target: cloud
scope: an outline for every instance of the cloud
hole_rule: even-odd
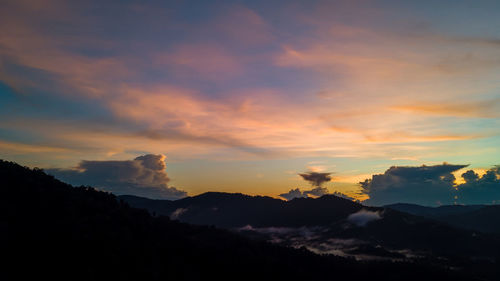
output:
[[[342,198],[347,199],[352,201],[356,201],[360,202],[354,198],[340,192],[334,191],[335,192],[331,193],[332,195]]]
[[[70,150],[68,149],[63,148],[54,146],[36,145],[17,143],[12,142],[8,142],[0,140],[0,151],[20,152],[29,153],[37,153],[46,152],[50,153],[65,152],[70,152]]]
[[[268,227],[256,228],[251,225],[247,225],[245,226],[237,229],[240,231],[253,231],[261,233],[270,234],[286,234],[294,232],[306,232],[307,228],[306,227],[296,228],[284,227],[274,226]]]
[[[496,166],[486,171],[487,172],[481,176],[472,170],[467,171],[461,175],[466,182],[457,186],[458,194],[457,202],[464,204],[496,204],[500,203],[500,166]]]
[[[473,135],[450,135],[428,135],[430,134],[423,135],[419,135],[412,133],[401,131],[391,131],[393,132],[380,133],[371,135],[366,133],[365,138],[365,143],[378,143],[382,144],[387,143],[403,143],[408,142],[412,143],[423,142],[439,142],[452,141],[473,139],[480,137]]]
[[[293,189],[286,193],[279,194],[279,196],[287,200],[291,200],[295,198],[321,197],[325,195],[332,194],[339,197],[351,200],[355,200],[350,197],[339,192],[330,193],[327,188],[321,186],[326,182],[331,181],[331,173],[324,173],[314,172],[310,172],[302,173],[298,174],[305,180],[311,183],[313,187],[311,190],[300,190],[299,188]]]
[[[442,165],[413,167],[391,167],[383,174],[373,175],[372,178],[361,182],[362,192],[370,197],[368,200],[364,201],[365,204],[382,205],[401,202],[402,203],[412,203],[424,205],[458,204],[496,204],[500,203],[500,166],[495,166],[489,169],[481,176],[473,170],[468,170],[460,175],[465,181],[461,184],[455,184],[455,177],[452,173],[466,167],[468,165],[451,165],[446,163]]]
[[[228,43],[233,44],[247,46],[260,46],[268,44],[274,39],[274,37],[271,32],[271,27],[257,12],[242,5],[236,5],[222,11],[223,16],[219,18],[215,21],[214,26],[209,26],[214,35],[221,36],[220,39],[227,40]]]
[[[355,199],[349,196],[337,191],[330,193],[329,192],[327,188],[317,187],[310,190],[305,190],[303,191],[298,188],[294,189],[292,189],[288,192],[287,193],[279,194],[279,196],[286,199],[287,200],[291,200],[297,198],[322,197],[321,196],[330,194],[338,197],[350,200],[355,201]]]
[[[307,173],[303,173],[299,174],[303,179],[311,183],[311,185],[318,187],[321,187],[323,183],[330,181],[331,181],[330,173],[329,173],[309,172]]]
[[[329,193],[328,189],[326,188],[321,187],[317,187],[310,190],[305,190],[303,191],[298,188],[294,189],[292,189],[288,192],[287,193],[279,194],[279,196],[284,198],[287,200],[291,200],[297,198],[322,197],[321,196],[325,195],[332,194],[336,196],[351,200],[355,200],[354,199],[350,197],[339,192]]]
[[[159,155],[147,154],[136,158],[132,160],[116,161],[81,161],[75,169],[47,169],[46,172],[62,180],[75,185],[88,185],[120,195],[125,194],[140,196],[157,199],[178,199],[187,196],[186,192],[167,185],[170,180],[166,172],[165,155]]]
[[[303,194],[307,195],[311,195],[317,197],[321,197],[321,196],[329,194],[329,192],[327,188],[317,187],[315,188],[311,189],[313,190],[304,191]]]
[[[284,198],[287,200],[291,200],[297,198],[307,198],[308,196],[308,195],[303,193],[299,188],[295,188],[297,189],[292,189],[288,192],[287,193],[279,194],[279,196]]]
[[[361,209],[361,210],[355,213],[349,215],[347,219],[350,222],[358,226],[364,226],[370,222],[373,221],[381,219],[382,217],[379,211],[370,211],[365,209]]]
[[[373,175],[371,179],[367,179],[359,184],[362,186],[362,192],[370,197],[365,203],[375,205],[381,205],[393,203],[412,203],[424,205],[429,205],[452,204],[454,201],[454,193],[453,195],[455,177],[452,173],[467,166],[468,165],[452,165],[445,163],[441,165],[412,167],[396,166],[391,167],[382,174]]]
[[[166,54],[160,54],[156,63],[176,70],[175,75],[181,73],[186,76],[199,76],[204,79],[215,81],[222,81],[230,79],[243,73],[244,69],[239,57],[232,54],[222,46],[208,44],[204,45],[193,45],[188,44],[177,46]]]
[[[451,131],[442,136],[434,136],[432,128],[420,129],[418,136],[391,133],[394,127],[407,132],[406,124],[416,123],[409,120],[400,125],[399,110],[385,110],[387,103],[375,104],[373,99],[364,97],[364,93],[384,92],[388,74],[402,72],[392,67],[400,65],[400,58],[392,58],[377,49],[374,54],[363,51],[366,45],[381,46],[386,44],[368,44],[358,41],[362,37],[374,42],[381,39],[374,30],[330,22],[316,32],[324,34],[313,41],[300,39],[292,42],[274,37],[275,26],[259,10],[237,6],[209,15],[200,23],[182,26],[182,39],[176,37],[178,25],[159,13],[166,10],[154,5],[145,5],[141,11],[113,5],[103,11],[119,10],[124,17],[132,20],[124,22],[111,30],[100,28],[107,25],[109,17],[102,13],[87,17],[84,9],[76,8],[71,4],[54,4],[37,7],[13,3],[16,9],[5,9],[0,25],[0,54],[4,59],[0,64],[2,82],[25,93],[27,101],[38,106],[35,111],[41,116],[26,115],[27,124],[39,123],[46,111],[57,112],[37,103],[32,97],[51,94],[56,101],[66,100],[69,104],[82,107],[82,101],[91,101],[92,106],[86,106],[82,117],[66,113],[64,118],[49,120],[51,129],[33,130],[27,125],[14,127],[20,134],[27,131],[37,139],[50,139],[49,147],[58,142],[79,147],[82,154],[97,153],[95,157],[102,157],[110,144],[120,151],[137,151],[146,146],[158,151],[168,151],[171,156],[184,157],[188,154],[212,158],[215,146],[217,157],[252,157],[267,158],[286,155],[303,156],[385,156],[394,152],[395,146],[375,147],[379,144],[415,141],[447,141],[468,138]],[[301,81],[290,78],[288,70],[281,78],[282,68],[274,69],[274,56],[281,54],[278,50],[249,51],[256,46],[267,46],[274,41],[279,45],[289,46],[284,65],[324,66],[338,68],[339,76],[358,77],[354,81],[367,82],[363,78],[375,75],[370,84],[335,81],[335,87],[324,85],[325,89],[295,89],[293,84],[282,87],[269,86],[268,81]],[[315,99],[295,99],[305,92],[315,93],[323,91],[337,106]],[[152,31],[141,34],[141,44],[123,44],[134,38],[125,36],[130,27]],[[101,110],[107,113],[108,124],[96,132],[93,117]],[[167,41],[154,41],[146,35],[155,33],[157,26],[171,26],[173,31],[161,30]],[[68,136],[69,131],[56,123],[77,124],[71,131],[79,131],[78,136]],[[52,28],[54,18],[69,29],[64,31]],[[247,89],[249,84],[267,85],[268,89]],[[228,82],[214,88],[206,79]],[[43,155],[43,159],[60,159],[61,153]],[[323,120],[317,117],[329,113],[336,114],[332,120]],[[83,129],[87,119],[93,125],[91,134]],[[350,85],[368,85],[359,89],[350,89]],[[363,98],[356,98],[355,92],[363,93]],[[413,66],[402,63],[403,70]],[[352,116],[359,110],[364,116]],[[401,88],[398,84],[396,91],[398,97]],[[365,125],[370,110],[370,123]],[[75,160],[82,158],[71,153]],[[384,132],[384,128],[391,128],[391,132]],[[136,140],[130,141],[131,134]]]
[[[397,25],[396,32],[366,22],[343,22],[341,15],[360,11],[357,7],[301,9],[286,6],[232,5],[201,5],[196,20],[175,16],[192,13],[190,5],[151,3],[138,7],[111,2],[96,10],[93,0],[79,5],[67,1],[51,0],[36,4],[25,1],[4,1],[0,14],[0,81],[23,95],[1,112],[1,130],[10,125],[11,132],[2,135],[0,153],[18,161],[26,161],[46,166],[72,162],[84,155],[90,159],[101,159],[110,152],[119,151],[119,157],[129,157],[128,151],[140,151],[145,147],[152,151],[169,151],[169,157],[213,160],[228,159],[245,160],[294,157],[358,157],[384,159],[395,157],[420,158],[457,154],[452,140],[461,140],[460,149],[481,156],[470,136],[481,136],[496,126],[489,123],[479,126],[474,119],[455,127],[455,119],[442,116],[498,116],[498,106],[492,106],[488,97],[495,87],[497,73],[491,70],[491,62],[498,64],[495,39],[460,37],[454,41],[444,34],[435,34],[430,38],[417,37],[401,31],[404,26]],[[485,47],[475,50],[462,48],[475,42]],[[455,104],[464,97],[471,97],[467,105]],[[214,182],[200,182],[200,189],[213,186]],[[476,69],[483,67],[487,72],[470,72],[472,63]],[[402,145],[409,142],[424,143],[418,146]],[[471,75],[464,78],[461,71],[465,71]],[[119,18],[112,17],[110,13],[121,14]],[[84,113],[75,114],[73,107]]]
[[[177,209],[173,212],[171,213],[170,218],[174,220],[178,219],[182,214],[188,211],[188,209],[186,208],[179,208]]]
[[[412,112],[418,114],[424,114],[437,115],[461,117],[499,118],[500,109],[500,97],[495,99],[493,99],[478,101],[446,102],[412,102],[412,104],[405,105],[393,106],[392,109],[407,112]]]

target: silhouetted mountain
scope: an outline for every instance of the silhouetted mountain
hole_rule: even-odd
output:
[[[500,205],[454,205],[435,207],[426,207],[410,204],[392,204],[385,207],[411,214],[429,218],[446,223],[459,228],[474,230],[487,233],[500,233]]]
[[[436,207],[430,207],[413,204],[398,203],[384,206],[384,207],[415,215],[432,218],[438,218],[450,216],[455,215],[459,215],[463,214],[480,209],[484,207],[484,205],[448,205]]]
[[[248,225],[255,227],[266,227],[273,226],[294,227],[324,225],[344,219],[349,215],[360,210],[363,206],[352,201],[331,195],[324,196],[318,199],[306,198],[297,198],[291,201],[287,201],[261,196],[251,196],[235,193],[208,192],[203,194],[174,201],[162,200],[154,200],[131,196],[120,196],[119,198],[127,202],[134,207],[147,209],[157,214],[175,217],[182,221],[194,224],[211,225],[222,227],[240,227]]]
[[[37,279],[96,280],[252,280],[258,279],[271,280],[419,280],[426,278],[441,280],[476,280],[483,275],[494,281],[494,273],[479,272],[474,268],[448,268],[425,259],[411,262],[385,262],[379,261],[363,262],[332,256],[320,256],[303,249],[286,248],[259,241],[253,241],[227,231],[204,226],[194,226],[172,221],[167,217],[161,216],[153,217],[146,211],[133,208],[109,193],[97,191],[89,187],[73,187],[45,174],[42,170],[25,168],[13,163],[0,160],[0,234],[2,255],[8,260],[2,264],[2,275],[10,280],[25,279],[34,275]],[[378,248],[369,251],[381,252]]]
[[[442,219],[452,225],[464,228],[478,230],[483,232],[492,233],[500,233],[500,205],[493,205],[491,206],[486,206],[483,208],[459,215],[445,217]]]
[[[359,245],[368,243],[374,246],[378,245],[394,252],[407,250],[424,255],[437,255],[446,257],[485,258],[495,259],[500,251],[500,241],[498,237],[463,229],[459,229],[437,221],[387,208],[366,207],[358,203],[332,195],[328,195],[317,198],[298,198],[288,201],[259,196],[251,196],[240,194],[218,193],[209,192],[196,196],[174,201],[155,200],[126,196],[119,197],[135,207],[147,209],[156,214],[167,215],[184,222],[202,225],[211,225],[240,230],[247,235],[273,241],[280,241],[280,244],[291,246],[324,247],[333,239],[353,240],[360,241]],[[374,217],[365,225],[359,226],[350,216],[354,214]],[[403,205],[410,209],[428,210],[427,208],[416,205]],[[458,210],[443,208],[443,212],[459,214]]]

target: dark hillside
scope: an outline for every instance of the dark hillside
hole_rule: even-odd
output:
[[[177,217],[180,221],[196,224],[209,224],[221,227],[241,227],[247,225],[251,225],[255,227],[266,227],[275,226],[292,227],[326,225],[345,219],[349,215],[363,208],[368,208],[349,200],[332,195],[326,195],[316,199],[310,198],[297,198],[290,201],[286,201],[263,196],[251,196],[235,193],[206,192],[200,195],[174,201],[164,200],[154,200],[132,196],[119,196],[123,200],[136,208],[143,208],[160,215],[171,216],[177,210],[182,210]]]
[[[0,190],[0,221],[2,253],[8,262],[2,264],[2,274],[17,279],[25,279],[33,275],[38,279],[93,280],[300,280],[420,280],[427,277],[436,280],[474,280],[467,272],[431,265],[424,261],[411,263],[373,262],[362,262],[331,256],[318,256],[307,251],[286,248],[250,240],[229,232],[210,227],[194,226],[172,221],[166,217],[152,217],[147,211],[131,208],[111,194],[97,191],[89,187],[73,187],[45,174],[42,170],[26,168],[11,162],[0,161],[0,176],[2,183]]]

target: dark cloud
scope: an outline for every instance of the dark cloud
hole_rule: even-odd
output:
[[[495,166],[487,171],[484,175],[480,176],[472,170],[467,171],[461,175],[466,182],[457,186],[458,192],[458,203],[467,204],[500,204],[500,166]]]
[[[118,161],[81,161],[75,169],[49,169],[45,171],[66,182],[76,185],[89,185],[104,190],[112,192],[118,195],[127,194],[157,199],[178,199],[187,196],[186,192],[167,185],[169,181],[166,171],[165,156],[159,155],[147,154],[136,158],[132,160]]]
[[[372,179],[368,179],[360,183],[364,193],[371,197],[363,203],[375,205],[382,205],[394,203],[412,203],[424,205],[457,204],[500,204],[500,166],[496,166],[488,170],[484,175],[480,176],[473,170],[468,170],[461,175],[465,182],[455,186],[455,178],[452,173],[467,166],[468,165],[455,165],[443,164],[443,165],[412,167],[391,167],[383,174],[373,175]]]
[[[469,170],[461,175],[463,179],[464,179],[466,183],[472,183],[478,180],[479,178],[478,174],[473,171],[474,170]]]
[[[303,173],[299,174],[303,179],[309,182],[314,186],[319,187],[321,187],[323,183],[330,181],[331,181],[331,176],[330,178],[331,173],[326,173],[310,172],[306,172],[308,173]]]
[[[373,205],[382,205],[394,203],[412,203],[424,205],[430,205],[453,204],[455,195],[454,188],[455,177],[452,173],[467,166],[468,165],[451,165],[445,163],[441,165],[413,167],[402,167],[394,166],[390,168],[383,174],[373,175],[371,179],[360,182],[362,188],[362,192],[366,194],[370,197],[365,203]]]
[[[330,194],[327,188],[321,186],[326,182],[331,181],[331,173],[306,172],[308,173],[300,173],[299,175],[305,180],[311,183],[313,187],[311,190],[305,190],[303,191],[298,188],[292,189],[287,193],[279,194],[279,196],[287,200],[291,200],[295,198],[322,197],[321,196]],[[350,197],[338,192],[334,192],[333,195],[352,200],[354,199]]]

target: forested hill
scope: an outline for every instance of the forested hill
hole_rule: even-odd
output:
[[[111,194],[94,190],[90,187],[73,187],[58,180],[38,169],[30,169],[13,163],[0,160],[0,233],[2,255],[8,260],[2,264],[2,276],[12,276],[11,280],[34,276],[38,279],[93,280],[394,280],[420,280],[424,278],[434,280],[475,280],[461,269],[451,269],[430,265],[424,261],[416,263],[362,262],[331,256],[319,256],[305,250],[286,248],[247,239],[227,231],[203,226],[195,226],[172,221],[166,217],[152,217],[147,211],[131,208]]]

